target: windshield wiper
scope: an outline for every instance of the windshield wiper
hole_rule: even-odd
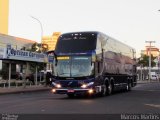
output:
[[[59,73],[61,74],[57,74],[59,75],[70,74],[68,73]]]
[[[72,73],[72,77],[87,77],[89,76],[84,76],[84,74],[75,74],[73,75]]]
[[[73,76],[84,76],[84,74],[70,74]]]

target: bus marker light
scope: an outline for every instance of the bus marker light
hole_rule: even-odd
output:
[[[52,92],[55,93],[56,91],[56,89],[52,89]]]
[[[89,89],[91,90],[88,90],[89,94],[92,94],[93,93],[93,89]]]

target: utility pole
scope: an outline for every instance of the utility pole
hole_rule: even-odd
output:
[[[149,82],[151,82],[151,44],[156,42],[154,41],[146,41],[144,42],[149,43]]]
[[[34,19],[39,23],[41,30],[41,41],[40,39],[41,44],[40,42],[41,48],[40,47],[41,50],[41,54],[42,52],[42,43],[43,31],[43,27],[41,21],[37,18],[33,16],[29,16]]]

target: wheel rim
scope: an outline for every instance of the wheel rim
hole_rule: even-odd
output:
[[[108,86],[108,94],[111,94],[112,92],[112,85],[110,83]]]
[[[107,91],[106,85],[104,85],[103,94],[104,95],[106,95],[106,91]]]
[[[129,87],[128,83],[126,87],[127,91],[129,90]]]
[[[131,83],[128,83],[126,87],[126,90],[129,91],[131,90]]]

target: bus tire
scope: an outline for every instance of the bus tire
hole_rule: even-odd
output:
[[[107,86],[106,85],[102,85],[104,86],[101,88],[103,88],[100,94],[101,97],[103,97],[107,95]]]

